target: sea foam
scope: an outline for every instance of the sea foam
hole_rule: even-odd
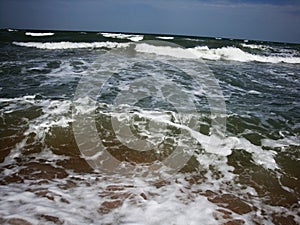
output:
[[[171,40],[175,38],[173,37],[163,36],[159,36],[155,38],[166,40]]]
[[[26,32],[25,35],[30,36],[40,37],[41,36],[52,36],[55,34],[51,32],[43,33],[38,33]]]
[[[190,49],[193,53],[201,58],[215,60],[229,60],[243,62],[247,62],[252,61],[268,63],[282,63],[280,62],[289,63],[300,63],[300,57],[294,57],[272,56],[265,56],[254,54],[249,53],[235,47],[225,47],[214,49],[205,48],[201,47],[196,47],[192,49]]]
[[[179,58],[186,58],[190,59],[192,58],[196,59],[199,58],[211,60],[227,60],[243,62],[247,62],[252,61],[268,63],[300,63],[300,57],[296,57],[270,56],[265,56],[253,54],[244,51],[236,47],[225,47],[213,49],[209,48],[206,46],[199,46],[192,48],[185,49],[183,48],[177,48],[166,46],[156,46],[145,43],[137,44],[135,49],[139,52],[150,53],[161,55],[169,56]]]
[[[127,43],[107,42],[13,42],[13,44],[24,47],[32,47],[42,49],[69,49],[88,48],[112,48],[127,47],[128,45]]]
[[[270,47],[263,45],[248,44],[242,43],[241,46],[245,48],[256,49],[265,50],[270,49]]]
[[[135,51],[142,53],[149,53],[159,55],[168,56],[185,59],[196,59],[219,60],[223,60],[243,62],[250,62],[252,61],[266,63],[285,63],[296,64],[300,63],[300,57],[292,56],[289,54],[265,56],[263,55],[253,54],[246,52],[241,49],[236,47],[232,47],[210,48],[206,46],[199,46],[192,48],[185,48],[166,46],[158,46],[147,43],[137,43],[135,47]],[[41,49],[65,49],[88,48],[124,48],[128,47],[131,43],[124,43],[112,42],[106,41],[108,42],[14,42],[12,43],[19,46],[28,47],[33,47]],[[253,48],[264,48],[264,46],[255,46],[249,45]],[[117,34],[108,34],[113,35],[117,38]],[[137,40],[141,38],[131,37]]]
[[[132,40],[130,41],[137,42],[143,40],[144,36],[142,35],[132,35],[117,33],[102,33],[101,32],[102,36],[109,38],[125,39]]]

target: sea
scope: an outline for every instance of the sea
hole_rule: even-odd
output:
[[[0,37],[0,224],[47,225],[57,224],[62,225],[111,224],[134,225],[246,225],[300,224],[300,44],[208,37],[100,32],[1,29]]]

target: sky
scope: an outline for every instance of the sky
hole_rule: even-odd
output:
[[[31,29],[60,30],[101,31],[147,33],[170,34],[215,37],[235,38],[253,40],[263,40],[285,42],[300,43],[300,0],[181,0],[0,0],[0,28]]]

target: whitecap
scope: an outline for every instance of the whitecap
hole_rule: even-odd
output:
[[[247,91],[249,92],[247,93],[252,94],[257,95],[262,94],[258,91],[254,90]]]
[[[246,44],[242,43],[241,46],[245,48],[258,49],[264,50],[269,49],[270,49],[270,47],[263,45],[248,44]]]
[[[244,62],[248,62],[252,61],[268,63],[300,63],[300,57],[293,57],[289,56],[285,57],[281,56],[267,56],[252,54],[235,47],[224,47],[220,48],[212,49],[206,46],[199,46],[192,48],[185,49],[185,48],[165,46],[157,46],[151,45],[147,43],[136,44],[135,50],[139,52],[149,53],[186,59],[196,59],[221,60],[226,60]]]
[[[137,42],[143,40],[144,36],[142,35],[136,35],[117,33],[102,33],[101,32],[102,36],[109,38],[126,39],[130,40],[134,42]]]
[[[70,42],[66,41],[68,42],[13,42],[13,44],[24,47],[32,47],[40,49],[68,49],[87,48],[113,48],[126,47],[130,45],[127,43],[107,42]]]
[[[55,34],[51,32],[43,33],[38,33],[26,32],[25,35],[30,36],[40,37],[41,36],[52,36]]]
[[[156,46],[145,43],[141,43],[136,45],[135,50],[138,52],[148,53],[160,55],[169,56],[179,58],[189,58],[191,59],[196,58],[190,52],[185,49],[181,48],[176,48],[168,46]]]
[[[191,51],[200,58],[212,60],[229,60],[243,62],[247,62],[252,61],[268,63],[282,63],[280,62],[289,63],[300,63],[300,57],[293,57],[271,56],[265,56],[254,54],[248,53],[238,48],[234,47],[225,47],[214,49],[210,49],[206,47],[196,47],[192,49],[189,50]]]
[[[175,38],[173,37],[163,36],[159,36],[155,38],[166,40],[171,40]]]

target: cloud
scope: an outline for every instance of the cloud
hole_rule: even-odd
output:
[[[0,27],[43,29],[82,30],[129,32],[136,32],[155,33],[178,34],[202,36],[214,36],[234,38],[268,40],[294,42],[300,42],[300,30],[298,29],[300,22],[300,3],[292,0],[283,1],[279,0],[210,0],[206,1],[202,0],[125,0],[54,0],[50,1],[42,0],[30,0],[26,1],[18,0],[0,0]]]

